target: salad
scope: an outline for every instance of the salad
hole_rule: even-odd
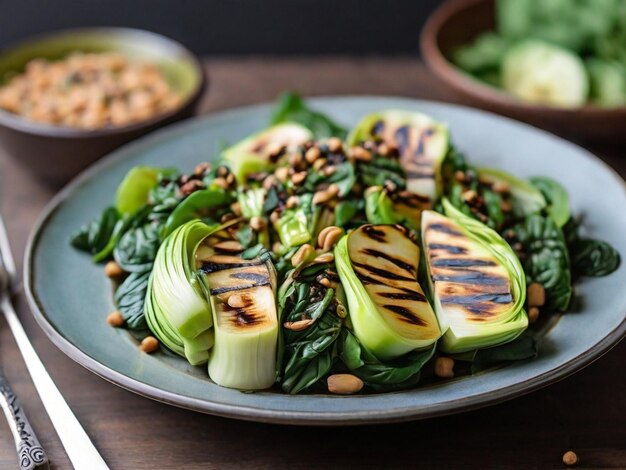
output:
[[[447,126],[423,114],[399,110],[385,110],[366,116],[349,132],[328,117],[308,107],[297,95],[285,94],[278,104],[269,127],[223,149],[213,164],[201,163],[189,174],[170,168],[139,166],[130,170],[119,186],[114,204],[72,236],[71,245],[92,255],[114,281],[116,310],[106,319],[111,325],[129,329],[146,353],[159,349],[182,357],[191,364],[206,367],[211,380],[222,386],[249,391],[276,387],[289,394],[326,391],[339,394],[394,391],[424,382],[472,373],[510,361],[534,358],[541,340],[541,326],[575,305],[575,284],[581,276],[604,276],[617,269],[621,256],[607,243],[582,237],[580,221],[570,213],[567,191],[555,181],[544,176],[523,180],[506,172],[472,166],[453,144]]]
[[[603,107],[618,107],[626,105],[626,0],[496,0],[496,31],[489,31],[479,36],[472,42],[457,49],[452,56],[453,62],[462,69],[487,83],[501,88],[520,100],[531,103],[568,108],[583,106],[587,103]]]

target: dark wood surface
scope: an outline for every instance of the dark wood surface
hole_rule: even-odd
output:
[[[377,426],[334,428],[307,428],[247,423],[193,413],[148,400],[121,389],[88,372],[61,353],[40,331],[20,294],[17,305],[21,319],[35,347],[65,397],[112,469],[158,468],[380,468],[395,467],[426,468],[562,468],[561,456],[568,448],[577,451],[583,468],[626,468],[626,342],[622,342],[600,360],[566,380],[542,390],[496,406],[459,415],[411,423]],[[296,89],[307,95],[334,94],[385,94],[450,101],[454,100],[414,58],[372,59],[221,59],[208,61],[211,87],[203,102],[203,112],[212,112],[226,108],[272,100],[283,89]],[[37,216],[55,192],[37,183],[0,150],[0,205],[20,267],[28,234]],[[4,320],[0,320],[0,357],[3,370],[17,392],[55,468],[72,468],[46,415]],[[14,468],[16,456],[8,426],[0,423],[0,468]],[[626,158],[618,148],[589,147],[625,176]],[[62,265],[51,275],[62,275]]]

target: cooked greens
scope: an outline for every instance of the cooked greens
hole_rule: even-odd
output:
[[[226,148],[214,164],[201,163],[189,174],[141,165],[130,170],[116,191],[116,203],[78,231],[69,242],[97,262],[108,262],[117,287],[113,299],[127,327],[138,339],[151,332],[165,348],[206,369],[212,381],[222,386],[252,391],[278,386],[284,393],[342,392],[336,385],[347,373],[355,386],[350,392],[386,392],[414,387],[424,376],[450,376],[436,367],[441,360],[469,362],[465,370],[474,372],[511,361],[535,357],[540,340],[535,328],[536,319],[567,310],[576,280],[583,276],[605,276],[619,267],[620,256],[608,243],[587,238],[571,212],[567,191],[556,181],[542,176],[524,180],[499,170],[473,167],[451,143],[447,127],[422,114],[398,110],[382,111],[367,116],[348,134],[327,116],[308,107],[297,95],[284,95],[274,115],[272,126]],[[485,63],[500,55],[503,44],[495,36],[484,41]]]

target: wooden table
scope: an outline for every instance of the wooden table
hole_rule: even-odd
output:
[[[626,468],[626,375],[624,371],[626,341],[582,372],[546,389],[500,405],[455,416],[403,424],[342,428],[306,428],[247,423],[193,413],[145,399],[119,388],[95,376],[66,357],[44,336],[20,296],[18,310],[28,333],[50,373],[111,468],[295,468],[389,467],[436,468],[562,468],[561,457],[565,450],[575,449],[582,461],[580,466]],[[203,112],[272,100],[283,89],[296,89],[306,95],[333,94],[379,94],[452,100],[439,83],[414,58],[368,59],[214,59],[207,61],[212,85],[203,103]],[[21,257],[31,226],[54,192],[38,184],[0,151],[0,209],[5,216],[15,253]],[[0,327],[0,362],[24,405],[55,468],[72,468],[34,389],[8,328],[3,323]],[[9,428],[2,422],[0,429],[0,468],[13,468],[16,459]],[[617,149],[604,149],[600,155],[626,176],[626,159],[621,159]]]

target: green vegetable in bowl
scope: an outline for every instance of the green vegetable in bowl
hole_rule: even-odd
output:
[[[395,225],[363,225],[341,239],[334,250],[338,273],[346,294],[350,316],[356,338],[373,354],[382,360],[395,358],[412,350],[432,346],[442,335],[435,315],[417,279],[419,256],[419,247],[407,236],[405,228]]]
[[[441,350],[450,353],[457,353],[494,346],[513,340],[528,327],[528,319],[523,308],[526,295],[526,283],[523,269],[516,255],[506,242],[493,230],[455,209],[448,201],[444,200],[443,206],[447,216],[431,211],[425,211],[422,216],[422,236],[435,310],[441,326],[445,332],[440,345]]]
[[[502,82],[503,88],[514,96],[529,103],[549,105],[568,108],[581,106],[586,102],[589,91],[589,83],[583,61],[577,56],[568,50],[555,45],[537,40],[527,40],[511,48],[503,58],[502,67]]]

